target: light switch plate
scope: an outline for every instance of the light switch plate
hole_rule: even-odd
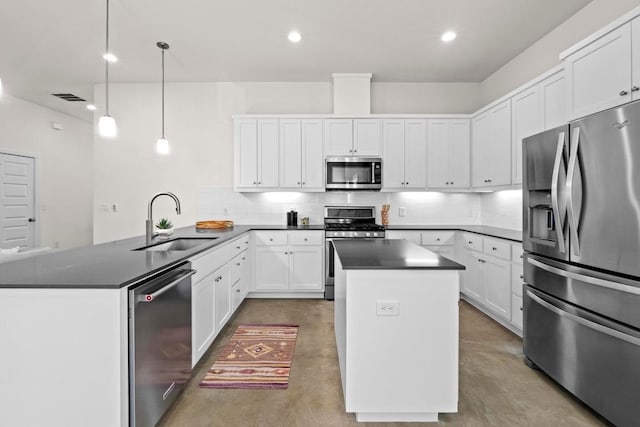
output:
[[[395,300],[377,300],[376,303],[376,316],[399,316],[399,302]]]
[[[406,208],[404,207],[399,207],[399,213],[398,213],[400,217],[404,217],[406,214]]]

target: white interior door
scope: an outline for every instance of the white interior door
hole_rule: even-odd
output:
[[[34,159],[30,157],[19,156],[0,153],[0,248],[12,248],[18,246],[25,248],[33,248],[35,244],[34,173]]]

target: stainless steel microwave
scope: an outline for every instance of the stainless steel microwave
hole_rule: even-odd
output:
[[[382,187],[382,159],[373,157],[326,157],[326,190],[380,190]]]

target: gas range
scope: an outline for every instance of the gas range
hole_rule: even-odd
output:
[[[369,206],[350,207],[338,206],[327,206],[325,209],[325,216],[324,220],[325,228],[325,236],[327,239],[336,238],[385,238],[385,228],[375,223],[375,207]]]

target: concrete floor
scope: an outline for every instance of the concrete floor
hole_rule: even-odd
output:
[[[282,300],[248,299],[243,304],[196,367],[194,376],[179,399],[162,421],[161,426],[226,426],[393,426],[401,423],[356,423],[354,415],[345,413],[333,328],[333,303],[321,300]],[[463,300],[460,304],[460,367],[459,412],[455,414],[440,414],[439,423],[414,423],[410,425],[485,426],[593,426],[604,425],[603,421],[544,375],[525,366],[522,360],[522,342],[519,338],[490,319]],[[300,325],[288,390],[226,390],[201,388],[197,385],[240,323],[296,323]]]

